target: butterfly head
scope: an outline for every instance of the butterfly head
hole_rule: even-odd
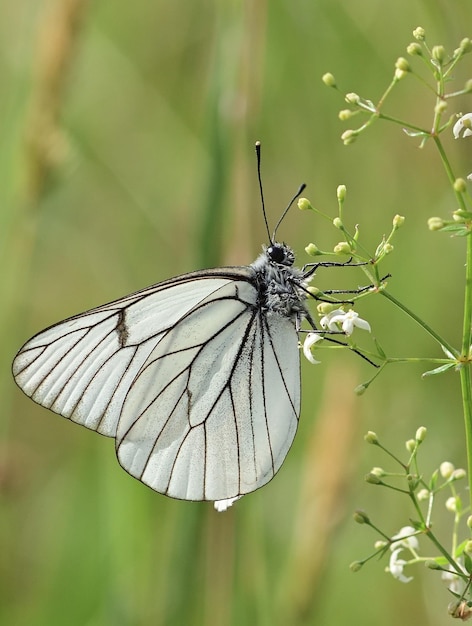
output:
[[[289,267],[293,266],[295,260],[295,256],[291,248],[290,248],[285,244],[276,243],[272,243],[265,251],[268,258],[270,262],[275,264]]]

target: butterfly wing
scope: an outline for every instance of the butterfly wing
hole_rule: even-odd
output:
[[[250,268],[224,268],[189,274],[159,284],[62,322],[38,334],[23,346],[14,361],[13,372],[18,385],[36,402],[74,421],[108,436],[116,437],[118,460],[128,472],[157,491],[173,497],[195,500],[219,500],[250,492],[268,482],[280,467],[293,441],[298,421],[300,398],[300,369],[295,326],[289,319],[277,314],[263,312],[257,305],[257,293]]]

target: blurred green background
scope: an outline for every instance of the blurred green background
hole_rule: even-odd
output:
[[[392,366],[361,399],[353,395],[354,387],[371,376],[373,368],[350,352],[323,353],[321,367],[303,363],[303,407],[299,434],[277,479],[220,515],[209,504],[173,501],[149,490],[122,471],[114,458],[113,442],[72,424],[35,405],[14,386],[9,367],[16,350],[35,332],[65,317],[179,273],[220,264],[247,264],[255,258],[265,237],[257,185],[253,142],[263,143],[263,176],[270,223],[274,224],[301,181],[309,184],[306,194],[320,210],[336,215],[336,185],[347,184],[349,222],[361,224],[366,243],[373,249],[397,212],[408,218],[384,270],[393,273],[388,289],[457,345],[460,340],[465,242],[427,231],[426,220],[432,215],[447,215],[455,206],[436,152],[429,143],[423,151],[397,127],[378,123],[354,145],[345,148],[339,138],[345,127],[336,116],[345,105],[340,95],[321,84],[321,74],[332,70],[343,92],[355,91],[374,100],[381,95],[416,26],[425,27],[429,43],[455,49],[472,24],[471,0],[375,1],[312,0],[155,2],[86,2],[82,0],[3,0],[0,6],[0,99],[1,409],[1,495],[0,622],[6,625],[260,625],[419,624],[433,626],[447,623],[446,605],[451,599],[436,574],[416,569],[414,582],[404,586],[382,571],[387,561],[371,563],[355,575],[348,570],[349,563],[369,553],[376,535],[352,521],[352,510],[363,507],[386,532],[393,535],[412,513],[402,498],[365,484],[362,477],[372,466],[386,464],[378,450],[363,444],[363,432],[373,430],[401,454],[420,424],[429,428],[422,461],[426,475],[445,459],[463,466],[465,455],[458,380],[453,374],[421,381],[422,365]],[[389,356],[442,356],[426,334],[381,298],[371,298],[359,307]],[[292,209],[278,233],[296,249],[300,266],[309,260],[303,249],[310,240],[328,250],[340,235],[319,217]],[[428,128],[431,118],[431,96],[404,80],[386,108]],[[327,288],[355,287],[363,279],[360,272],[324,270],[316,283]],[[472,171],[469,148],[449,137],[444,140],[461,176]],[[471,74],[471,56],[458,71],[458,89]],[[471,106],[463,99],[452,112]]]

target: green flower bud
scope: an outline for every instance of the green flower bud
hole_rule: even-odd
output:
[[[339,202],[343,202],[345,200],[346,194],[346,186],[344,185],[339,185],[337,188],[337,198]]]
[[[424,562],[426,568],[433,570],[441,570],[442,568],[436,561],[432,559],[429,559]]]
[[[444,61],[446,56],[446,51],[443,45],[437,45],[433,47],[432,52],[432,56],[441,66]]]
[[[425,39],[425,32],[424,28],[420,27],[418,27],[413,31],[413,35],[416,40],[420,41],[424,41]]]
[[[330,73],[326,73],[322,76],[322,80],[325,85],[329,87],[336,87],[336,81],[334,75]]]
[[[333,219],[333,226],[338,229],[342,229],[343,226],[342,221],[339,217],[337,217]]]
[[[459,193],[463,193],[467,191],[467,185],[466,181],[462,178],[456,178],[454,182],[453,187],[455,191]]]
[[[407,53],[411,55],[412,56],[421,56],[423,55],[423,51],[420,44],[413,42],[414,43],[410,43],[407,47]]]
[[[308,255],[312,256],[316,256],[322,254],[318,247],[315,244],[311,243],[305,247],[305,251]]]
[[[443,478],[448,479],[451,477],[455,469],[454,465],[451,463],[446,461],[442,463],[441,464],[439,468],[440,473]]]
[[[363,563],[359,561],[355,561],[351,563],[349,567],[352,572],[356,572],[360,570],[362,568],[363,564]]]
[[[404,72],[410,72],[411,68],[409,63],[404,57],[400,57],[396,60],[395,67],[398,69]]]
[[[298,199],[297,205],[300,210],[314,210],[314,209],[310,202],[307,198],[302,197]]]
[[[411,453],[415,450],[417,444],[416,440],[412,439],[409,440],[405,442],[407,443],[405,443],[407,451]]]
[[[346,121],[352,117],[355,113],[349,109],[344,109],[338,112],[338,118],[342,121]]]
[[[466,477],[466,475],[467,475],[465,470],[461,468],[454,470],[451,476],[451,479],[455,481],[456,480],[460,480]]]
[[[317,306],[317,312],[321,315],[326,315],[340,306],[336,303],[320,302]]]
[[[427,429],[424,427],[419,427],[416,432],[416,433],[415,437],[416,441],[420,442],[424,441],[425,438],[427,433]]]
[[[380,478],[381,478],[386,475],[386,473],[382,468],[378,467],[373,467],[370,473]]]
[[[394,76],[397,81],[402,79],[406,76],[408,72],[405,72],[405,71],[398,68],[396,68],[394,74]]]
[[[354,512],[353,517],[354,521],[359,524],[370,523],[370,519],[369,518],[365,512],[361,510],[358,510]]]
[[[443,219],[438,217],[431,217],[433,218],[429,218],[427,223],[430,231],[437,231],[442,229],[445,225],[445,223]]]
[[[364,437],[364,440],[368,443],[376,445],[378,445],[379,441],[376,433],[372,431],[368,431]]]
[[[352,252],[351,246],[346,242],[342,241],[340,242],[334,246],[333,250],[335,254],[340,255],[344,254],[349,256]]]
[[[472,49],[472,40],[468,38],[465,38],[461,40],[460,45],[460,49],[464,52],[462,53],[467,53],[471,51]]]
[[[358,385],[354,390],[354,394],[358,396],[360,396],[364,394],[368,387],[368,384],[363,383],[363,384]]]
[[[389,254],[394,250],[394,246],[393,245],[389,243],[385,243],[383,247],[383,251],[385,255]]]
[[[424,489],[419,490],[417,494],[417,499],[420,501],[424,501],[429,499],[430,493],[427,489],[423,488]]]
[[[383,548],[387,545],[387,542],[383,540],[377,540],[374,544],[374,548],[377,550],[379,550]]]
[[[448,106],[447,102],[444,100],[439,100],[435,106],[434,111],[435,109],[435,113],[440,114],[444,113],[447,110]]]
[[[369,473],[365,476],[365,481],[370,484],[378,485],[382,484],[382,482],[380,478],[373,474]]]
[[[467,555],[472,556],[472,540],[468,540],[470,541],[467,541],[464,547],[464,551]]]
[[[403,225],[405,221],[405,217],[397,214],[398,215],[395,215],[392,222],[394,228],[399,228]]]
[[[445,505],[447,510],[454,513],[458,512],[460,508],[460,500],[458,496],[450,496],[446,501]]]
[[[345,95],[345,100],[350,104],[357,105],[360,101],[360,96],[357,94],[353,92],[352,92]]]
[[[357,138],[358,133],[355,131],[351,129],[349,129],[342,133],[341,138],[344,144],[345,145],[349,145],[355,142]]]

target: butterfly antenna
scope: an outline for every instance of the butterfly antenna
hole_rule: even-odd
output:
[[[257,161],[257,170],[261,201],[263,214],[269,241],[272,245],[273,241],[270,235],[270,231],[267,218],[265,207],[263,189],[262,185],[261,170],[261,145],[260,141],[256,141],[255,146],[256,155]]]
[[[275,241],[276,234],[279,227],[281,223],[285,217],[290,208],[298,197],[300,196],[306,187],[306,183],[303,183],[299,188],[297,192],[291,200],[283,212],[275,227],[273,235],[271,239],[271,242]]]

